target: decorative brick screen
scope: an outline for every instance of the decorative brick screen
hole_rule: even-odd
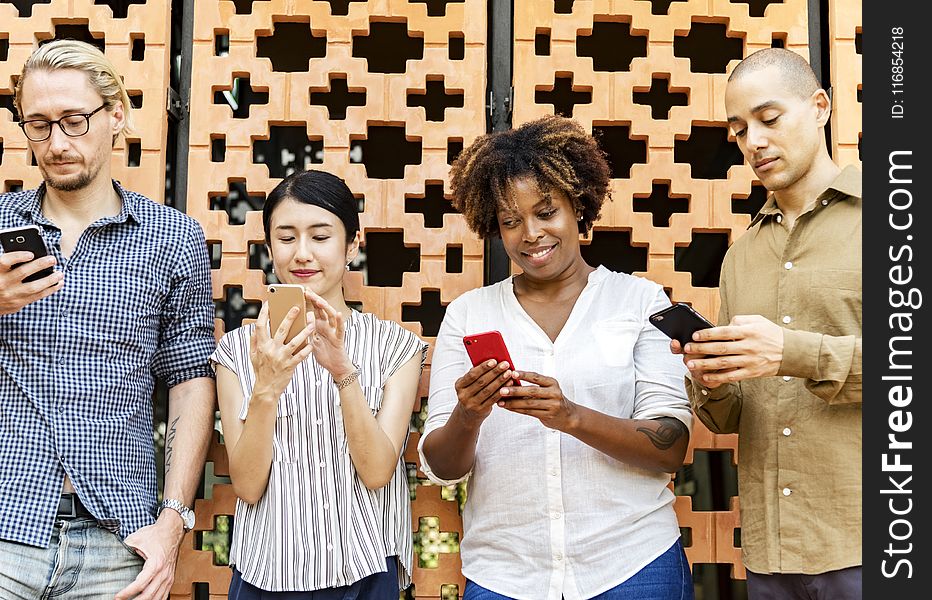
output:
[[[254,315],[265,294],[267,257],[262,246],[261,206],[266,195],[288,172],[316,167],[341,175],[361,200],[364,243],[362,256],[345,280],[348,299],[364,310],[399,322],[432,343],[446,303],[483,282],[483,246],[448,205],[448,168],[456,153],[486,131],[487,3],[483,0],[200,0],[195,2],[187,211],[202,224],[212,251],[214,299],[240,308],[217,319],[217,335]],[[518,0],[514,12],[514,125],[554,112],[574,117],[598,137],[613,167],[613,197],[583,250],[588,260],[648,277],[664,285],[674,301],[686,301],[713,319],[718,312],[718,258],[747,225],[766,197],[728,133],[722,100],[727,72],[743,57],[760,48],[779,45],[809,57],[807,0]],[[12,87],[24,61],[39,42],[55,36],[81,38],[101,46],[123,74],[135,106],[135,129],[113,154],[114,178],[159,202],[165,199],[170,0],[59,0],[18,6],[0,2],[0,183],[3,191],[37,186],[41,180],[13,114]],[[416,559],[414,597],[453,598],[464,589],[456,543],[463,532],[456,502],[448,490],[426,484],[415,450],[419,434],[413,431],[404,455],[410,466],[414,504],[412,526],[428,560]],[[214,552],[200,549],[204,536],[235,511],[225,452],[216,433],[209,453],[207,498],[196,501],[198,531],[185,538],[171,598],[225,597],[231,573]],[[835,110],[832,117],[833,151],[841,164],[859,163],[861,9],[856,0],[830,0],[828,21]],[[734,579],[745,578],[735,534],[739,524],[737,498],[724,510],[695,510],[689,496],[679,495],[675,504],[691,564],[731,564]],[[728,452],[737,461],[737,437],[710,434],[697,420],[686,461],[692,464],[697,452]],[[418,395],[426,399],[429,372],[425,372]],[[414,421],[424,419],[420,403]]]

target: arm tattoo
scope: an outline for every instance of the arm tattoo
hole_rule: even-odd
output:
[[[638,427],[636,430],[643,433],[648,437],[655,447],[661,450],[666,450],[673,446],[684,434],[688,434],[688,429],[682,422],[675,418],[669,417],[654,419],[660,423],[656,431],[646,427]]]
[[[166,475],[170,471],[173,454],[173,443],[175,439],[176,431],[176,425],[181,416],[177,416],[170,426],[166,437],[165,452],[165,471]]]

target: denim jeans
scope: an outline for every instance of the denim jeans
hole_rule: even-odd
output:
[[[114,595],[131,583],[141,571],[144,561],[122,542],[117,535],[98,526],[95,520],[85,518],[56,521],[48,548],[42,548],[0,540],[0,597],[4,600],[112,600]]]
[[[395,555],[386,558],[387,571],[372,574],[350,585],[333,588],[328,588],[312,591],[293,591],[271,592],[262,590],[243,580],[239,571],[234,568],[228,595],[229,600],[398,600],[399,594],[397,569],[399,561]]]
[[[668,550],[623,583],[595,596],[590,600],[694,600],[694,593],[691,572],[680,539]],[[488,590],[467,579],[463,600],[513,600],[508,597]]]

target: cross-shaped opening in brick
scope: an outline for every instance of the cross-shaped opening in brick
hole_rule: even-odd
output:
[[[652,78],[651,87],[646,90],[642,88],[635,87],[633,93],[633,102],[638,104],[651,106],[652,119],[668,120],[672,106],[688,106],[689,97],[687,93],[671,90],[668,79],[662,78]],[[688,92],[688,88],[673,88],[683,90]]]
[[[737,144],[728,140],[728,131],[725,127],[693,125],[688,139],[674,141],[674,161],[680,163],[689,163],[691,168],[691,178],[696,179],[726,179],[729,168],[743,163],[743,157]]]
[[[322,30],[315,32],[308,22],[278,22],[273,24],[273,33],[269,35],[258,35],[256,41],[256,56],[270,59],[274,71],[283,72],[307,72],[309,68],[309,60],[313,58],[322,58],[326,56],[327,42],[326,31]]]
[[[696,287],[718,287],[721,264],[723,260],[728,247],[728,233],[706,232],[692,231],[692,241],[687,245],[676,247],[674,251],[674,267],[675,271],[689,272],[691,276],[691,286]]]
[[[367,70],[371,73],[405,73],[408,60],[422,60],[424,52],[424,38],[409,35],[406,22],[370,22],[368,35],[354,35],[352,45],[352,56],[358,58],[365,58],[367,62]]]
[[[310,88],[310,104],[327,106],[330,120],[345,120],[348,106],[365,106],[366,102],[365,87],[359,87],[349,88],[347,81],[347,77],[344,73],[339,75],[331,74],[328,88]]]
[[[575,105],[580,104],[590,104],[592,100],[592,87],[574,87],[572,74],[567,76],[556,76],[553,85],[548,88],[538,88],[535,92],[535,104],[550,104],[554,106],[554,113],[563,117],[572,118]]]
[[[693,21],[689,33],[684,36],[674,36],[674,56],[690,59],[690,71],[698,73],[725,73],[728,63],[733,60],[743,58],[744,38],[728,36],[727,26],[722,23],[703,23]]]
[[[403,272],[418,272],[420,268],[420,244],[405,243],[403,231],[388,231],[366,230],[364,244],[367,266],[365,273],[366,285],[388,287],[401,287],[403,280]]]
[[[407,107],[424,107],[427,120],[437,122],[443,121],[445,117],[445,109],[450,108],[462,108],[464,104],[464,95],[462,90],[451,90],[452,93],[447,93],[443,78],[426,81],[425,92],[409,91],[407,97]]]
[[[419,213],[423,215],[425,227],[432,228],[444,228],[444,214],[453,214],[457,212],[452,206],[449,200],[445,195],[442,183],[425,184],[425,193],[420,195],[412,194],[405,194],[405,213]]]
[[[646,244],[632,245],[630,231],[617,231],[601,229],[595,229],[590,233],[591,241],[582,241],[580,249],[583,257],[587,263],[593,266],[603,265],[610,270],[623,273],[645,272],[647,268],[648,248]]]
[[[576,40],[577,56],[593,58],[593,70],[610,72],[629,71],[633,58],[647,57],[647,36],[632,34],[629,23],[610,21],[595,21],[590,35],[578,35]]]
[[[446,304],[442,303],[439,290],[421,290],[421,300],[419,304],[402,304],[402,321],[411,322],[419,322],[422,327],[422,335],[429,337],[434,337],[438,334],[441,323],[445,314]]]
[[[630,134],[630,127],[626,124],[616,125],[593,125],[592,132],[601,149],[605,152],[612,171],[612,178],[629,178],[632,166],[638,163],[643,164],[647,162],[647,144],[645,139],[631,139]]]
[[[651,195],[647,196],[640,194],[634,194],[633,201],[633,208],[635,212],[650,212],[652,216],[652,223],[654,227],[669,227],[672,213],[689,213],[689,194],[681,194],[671,195],[669,183],[653,183]]]

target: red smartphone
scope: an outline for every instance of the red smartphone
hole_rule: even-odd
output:
[[[463,341],[473,366],[476,366],[492,358],[498,362],[507,362],[513,371],[515,367],[500,332],[494,330],[485,332],[464,336]],[[522,385],[519,380],[513,379],[513,385],[518,386]]]

